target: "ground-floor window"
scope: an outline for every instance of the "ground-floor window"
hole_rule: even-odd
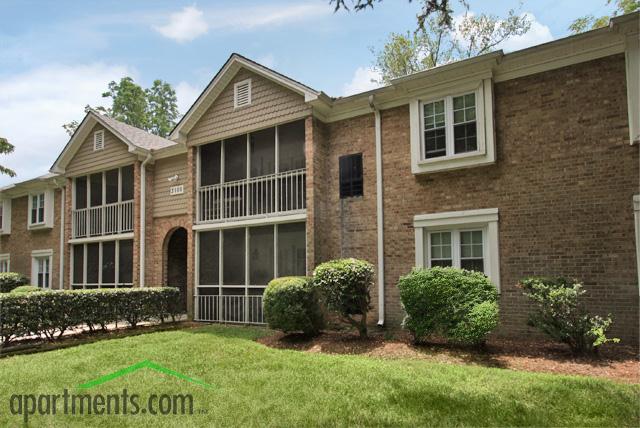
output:
[[[262,323],[262,296],[264,289],[270,280],[276,277],[306,274],[306,243],[305,222],[234,228],[198,232],[198,239],[196,316],[200,319],[214,321]]]
[[[478,210],[460,211],[418,215],[414,216],[416,266],[421,267],[448,266],[482,272],[487,275],[498,288],[500,284],[498,238],[498,209],[482,209]]]
[[[31,285],[41,288],[51,288],[51,271],[53,252],[52,250],[37,250],[39,251],[32,251]]]
[[[10,254],[0,254],[0,273],[6,272],[10,272]]]
[[[72,263],[72,288],[96,288],[131,287],[133,282],[133,240],[119,240],[115,241],[93,242],[73,245],[71,253]]]

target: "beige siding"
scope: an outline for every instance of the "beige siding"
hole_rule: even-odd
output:
[[[128,151],[128,146],[114,135],[110,132],[100,125],[95,125],[69,164],[66,169],[66,175],[71,176],[83,175],[95,171],[104,170],[133,163],[137,157]],[[94,132],[100,130],[104,130],[104,149],[99,151],[93,151],[93,144]]]
[[[252,130],[271,126],[303,117],[311,113],[310,107],[304,102],[304,97],[269,80],[246,70],[241,69],[197,123],[188,135],[188,145],[197,145],[223,138],[244,133]],[[244,80],[252,78],[252,105],[235,109],[233,101],[234,83]]]
[[[187,155],[185,154],[165,159],[161,159],[156,162],[154,168],[153,201],[153,216],[158,217],[182,214],[187,213],[188,199],[187,172]],[[168,193],[171,186],[184,185],[184,193],[172,196]],[[179,179],[170,182],[169,178],[177,174]]]

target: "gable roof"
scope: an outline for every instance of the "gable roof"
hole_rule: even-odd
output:
[[[223,90],[240,69],[244,68],[270,80],[303,96],[306,102],[312,101],[322,97],[327,97],[323,93],[249,59],[237,53],[233,53],[213,78],[204,90],[174,128],[170,135],[171,139],[176,140],[188,133],[202,116],[214,102]]]
[[[179,146],[179,144],[170,140],[150,133],[138,128],[101,114],[91,108],[87,113],[67,144],[54,163],[50,171],[54,173],[62,174],[90,132],[96,124],[100,124],[112,133],[127,146],[129,152],[143,156],[148,154],[153,151],[165,149],[170,147]]]

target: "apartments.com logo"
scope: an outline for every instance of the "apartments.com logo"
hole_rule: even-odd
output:
[[[171,370],[149,360],[146,360],[133,365],[77,386],[79,392],[71,393],[66,387],[61,394],[13,394],[9,399],[9,410],[12,415],[21,415],[25,423],[34,415],[102,415],[192,415],[196,413],[207,413],[203,410],[194,410],[194,403],[192,394],[150,394],[144,399],[140,394],[130,393],[126,388],[116,394],[93,394],[84,391],[145,368],[180,379],[207,389],[214,387],[202,381]]]

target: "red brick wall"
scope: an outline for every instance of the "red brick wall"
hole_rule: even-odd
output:
[[[52,264],[51,268],[52,280],[51,285],[53,289],[59,289],[60,233],[60,215],[63,204],[61,190],[56,190],[54,197],[54,227],[50,229],[27,230],[28,208],[28,196],[19,197],[12,200],[11,217],[11,234],[0,236],[0,253],[10,253],[10,271],[21,273],[31,278],[31,252],[35,250],[53,250]]]
[[[638,343],[638,290],[635,253],[632,196],[639,193],[638,147],[629,145],[628,139],[624,55],[615,56],[495,84],[495,117],[497,161],[495,165],[417,176],[410,173],[409,106],[382,111],[382,128],[384,195],[386,318],[391,325],[399,325],[403,317],[396,285],[398,278],[414,266],[414,245],[413,216],[417,214],[498,207],[501,274],[501,325],[498,334],[519,336],[533,332],[526,325],[528,304],[516,285],[520,278],[530,275],[562,275],[582,279],[588,292],[590,309],[602,314],[612,313],[614,319],[613,333],[629,343]],[[315,261],[327,258],[354,256],[376,262],[375,157],[374,123],[372,114],[328,125],[326,176],[320,189],[327,203],[324,212],[314,214],[323,218],[325,224],[320,232],[316,227],[316,246],[327,252]],[[338,197],[338,155],[363,152],[365,180],[364,197],[340,201]]]

